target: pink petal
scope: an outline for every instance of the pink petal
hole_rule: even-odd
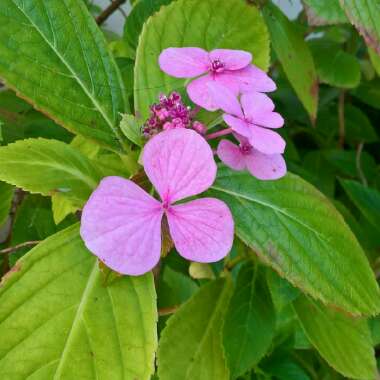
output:
[[[238,70],[243,68],[250,64],[252,57],[251,53],[244,51],[239,50],[221,49],[215,49],[209,53],[210,61],[219,60],[225,65],[225,70]]]
[[[245,121],[241,119],[228,114],[223,114],[223,119],[226,123],[229,126],[237,133],[241,135],[250,139],[251,135],[251,126]]]
[[[227,72],[223,72],[215,74],[214,75],[214,80],[220,84],[226,87],[237,96],[240,92],[240,83],[238,78],[234,77],[232,70]]]
[[[145,171],[163,201],[172,203],[183,198],[199,194],[207,189],[211,186],[215,179],[217,168],[214,159],[212,150],[204,138],[194,131],[189,129],[180,128],[161,132],[150,140],[145,146],[143,153],[142,159]]]
[[[242,112],[241,106],[238,100],[236,95],[228,88],[222,85],[216,81],[211,81],[207,84],[214,103],[221,109],[226,112],[233,115],[243,118],[244,116]]]
[[[276,85],[272,79],[263,71],[257,67],[252,64],[242,69],[225,75],[233,76],[234,80],[239,82],[240,86],[240,91],[244,93],[253,91],[258,92],[271,92],[276,90]]]
[[[247,168],[252,175],[259,179],[264,180],[272,180],[280,178],[285,175],[287,170],[285,160],[281,154],[267,155],[253,149],[251,154],[247,155],[246,162]]]
[[[187,87],[187,91],[188,95],[192,101],[192,102],[209,111],[214,111],[218,109],[218,105],[214,101],[213,97],[210,91],[208,84],[215,80],[209,75],[207,75],[196,79],[189,83]]]
[[[87,248],[109,267],[118,272],[130,275],[140,275],[152,269],[159,261],[161,250],[161,222],[163,211],[160,203],[131,181],[118,177],[106,177],[101,182],[84,207],[81,220],[81,228],[80,232]]]
[[[159,65],[162,71],[174,77],[183,78],[191,78],[202,74],[208,71],[209,63],[208,53],[203,49],[195,47],[186,47],[184,48],[168,48],[162,51],[159,57]]]
[[[241,96],[241,103],[246,117],[251,120],[253,124],[271,128],[278,128],[283,126],[284,120],[281,115],[273,111],[275,107],[273,101],[266,95],[261,93],[255,92],[253,93],[246,93]]]
[[[250,130],[251,136],[249,137],[249,141],[252,146],[262,153],[267,154],[281,154],[284,152],[286,143],[284,139],[277,133],[272,131],[265,128],[260,127],[250,124]]]
[[[217,152],[218,156],[224,164],[233,169],[239,171],[245,169],[246,165],[244,156],[237,145],[233,144],[230,140],[221,140],[218,145]]]
[[[230,211],[226,204],[218,199],[210,198],[202,198],[178,205],[172,206],[167,215],[170,233],[176,248],[180,255],[189,260],[200,262],[214,262],[220,260],[228,254],[232,246],[234,231],[234,222]]]

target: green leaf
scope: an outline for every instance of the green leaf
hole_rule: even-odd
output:
[[[210,50],[217,48],[225,48],[246,50],[253,54],[253,63],[266,70],[269,63],[269,41],[267,29],[257,8],[240,0],[178,0],[165,7],[151,17],[144,26],[140,39],[136,55],[135,74],[134,84],[135,88],[135,111],[142,115],[142,119],[146,119],[149,114],[149,106],[157,100],[160,92],[169,93],[170,91],[183,89],[186,79],[172,78],[163,73],[157,63],[159,55],[163,49],[170,47],[179,47],[194,46]]]
[[[19,141],[4,147],[0,147],[0,179],[30,192],[45,195],[51,195],[58,193],[75,201],[77,205],[81,205],[89,196],[98,183],[100,176],[97,170],[86,157],[69,145],[56,140],[36,139],[28,139]]]
[[[13,186],[8,185],[7,183],[1,182],[0,183],[0,227],[5,223],[8,217],[11,207],[13,196],[14,190]]]
[[[378,21],[380,18],[380,9],[378,0],[340,0],[340,3],[350,21],[356,28],[361,35],[362,35],[368,46],[370,46],[380,54],[380,25]]]
[[[353,319],[341,313],[329,309],[303,296],[297,299],[294,303],[295,310],[303,328],[308,338],[326,361],[336,370],[346,376],[357,379],[372,379],[375,377],[376,365],[370,331],[366,320],[360,319]]]
[[[55,194],[51,197],[52,205],[52,209],[54,222],[55,224],[59,224],[61,222],[65,219],[67,215],[74,213],[78,210],[78,207],[74,205],[73,204],[69,199],[64,196],[60,194]]]
[[[204,286],[171,317],[161,335],[158,353],[158,372],[160,380],[191,380],[195,379],[210,380],[229,380],[229,372],[224,359],[222,344],[222,336],[221,331],[225,314],[232,291],[232,283],[230,279],[220,279],[211,282]]]
[[[23,257],[3,281],[0,293],[0,378],[9,380],[26,379],[97,379],[102,380],[149,379],[153,369],[154,352],[156,345],[156,313],[154,285],[151,273],[138,277],[121,277],[106,287],[102,286],[101,277],[96,258],[87,251],[78,233],[78,224],[56,234],[46,240]]]
[[[262,269],[252,263],[248,263],[241,268],[239,272],[236,287],[227,311],[223,332],[223,340],[226,357],[232,380],[246,372],[259,362],[269,349],[275,332],[275,311]]]
[[[343,10],[341,8],[338,0],[303,0],[303,1],[309,24],[314,26],[323,25],[332,25],[336,24],[345,23],[348,21]]]
[[[279,352],[272,356],[264,362],[263,368],[265,372],[275,377],[276,380],[310,380],[310,377],[308,375],[290,355],[283,352]]]
[[[380,78],[376,78],[371,81],[363,81],[360,86],[355,89],[352,94],[359,99],[364,103],[369,105],[377,109],[380,109]]]
[[[376,53],[377,52],[370,47],[368,47],[368,51],[371,62],[378,76],[380,76],[380,54]]]
[[[341,216],[327,199],[312,186],[300,178],[289,173],[286,177],[276,181],[259,181],[246,172],[235,172],[223,166],[219,168],[217,180],[208,193],[226,202],[232,211],[235,223],[235,230],[239,238],[249,246],[268,264],[295,286],[326,303],[342,309],[354,315],[375,314],[380,310],[380,292],[368,262],[359,244]]]
[[[380,192],[374,189],[369,188],[364,186],[358,182],[350,180],[342,180],[340,181],[345,191],[351,200],[358,208],[368,221],[376,228],[380,231]]]
[[[320,81],[335,87],[346,88],[353,88],[359,85],[361,77],[361,68],[358,59],[353,55],[343,51],[339,44],[337,44],[325,41],[311,41],[310,44],[316,66],[317,71]]]
[[[72,0],[51,0],[47,1],[33,0],[2,0],[0,7],[0,40],[4,42],[0,46],[0,75],[8,85],[29,101],[38,109],[48,114],[61,125],[74,132],[93,139],[114,149],[120,150],[123,144],[123,138],[118,128],[119,112],[128,111],[124,94],[124,86],[116,65],[107,49],[104,37],[82,1]]]
[[[124,114],[121,121],[120,126],[121,129],[125,136],[131,141],[138,146],[141,147],[143,146],[142,131],[141,125],[139,123],[137,119],[134,115]]]
[[[274,5],[268,2],[263,9],[263,13],[270,32],[272,45],[289,81],[293,87],[303,105],[313,120],[316,118],[318,99],[318,81],[312,55],[301,33],[291,21]]]
[[[161,6],[169,4],[173,0],[139,0],[128,15],[124,27],[124,38],[131,47],[136,50],[138,44],[138,40],[142,30],[144,24],[149,17],[160,9]]]

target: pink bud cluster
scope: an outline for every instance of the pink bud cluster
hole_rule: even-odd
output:
[[[203,124],[197,121],[192,120],[191,108],[183,103],[180,93],[173,92],[168,96],[160,94],[159,98],[159,103],[154,103],[150,108],[150,116],[143,126],[143,135],[149,139],[161,131],[182,128],[191,128],[201,134],[205,134],[205,128]]]

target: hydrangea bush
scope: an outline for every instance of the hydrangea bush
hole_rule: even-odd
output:
[[[304,0],[301,14],[292,22],[272,1],[214,0],[132,0],[121,38],[108,30],[111,15],[126,1],[115,0],[104,10],[85,0],[2,0],[0,7],[0,261],[2,279],[0,289],[0,379],[135,380],[259,380],[377,379],[377,347],[380,342],[379,240],[380,204],[379,142],[376,127],[379,117],[380,34],[376,22],[380,17],[377,0],[327,1]]]

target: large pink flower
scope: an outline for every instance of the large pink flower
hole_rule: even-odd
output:
[[[270,79],[266,73],[251,63],[252,59],[252,55],[247,52],[238,50],[216,49],[209,52],[197,47],[187,47],[183,48],[168,48],[162,51],[159,57],[159,64],[162,71],[174,77],[183,78],[191,78],[206,74],[192,81],[187,87],[187,91],[190,98],[194,103],[210,111],[215,111],[218,107],[214,100],[213,95],[209,90],[208,83],[213,82],[217,82],[231,91],[236,95],[241,92],[247,92],[251,91],[262,92],[267,92],[274,91],[276,87],[275,83]]]
[[[278,179],[284,176],[287,170],[285,161],[281,154],[266,155],[253,148],[247,139],[236,134],[235,135],[239,142],[239,146],[236,145],[228,140],[224,140],[220,141],[217,149],[217,153],[222,162],[223,162],[229,167],[235,170],[240,171],[247,169],[254,177],[263,180],[271,180]]]
[[[247,138],[252,146],[257,150],[265,154],[283,154],[286,144],[284,139],[277,133],[270,129],[283,127],[284,120],[278,112],[273,112],[275,106],[271,99],[263,93],[250,93],[242,94],[240,101],[232,92],[222,88],[218,83],[210,83],[208,86],[219,108],[226,112],[223,116],[224,121],[231,127],[233,131]]]
[[[159,260],[161,252],[161,224],[164,214],[167,219],[171,236],[177,250],[184,258],[199,262],[213,262],[221,259],[228,254],[232,246],[234,225],[230,211],[224,202],[213,198],[204,198],[192,200],[185,203],[175,203],[185,198],[196,195],[208,189],[214,182],[217,170],[212,151],[204,138],[194,131],[187,129],[175,129],[162,132],[151,139],[144,148],[142,159],[145,172],[162,200],[156,200],[133,182],[119,177],[105,177],[88,201],[83,210],[80,232],[87,248],[109,267],[118,272],[130,275],[141,275],[154,267]]]

